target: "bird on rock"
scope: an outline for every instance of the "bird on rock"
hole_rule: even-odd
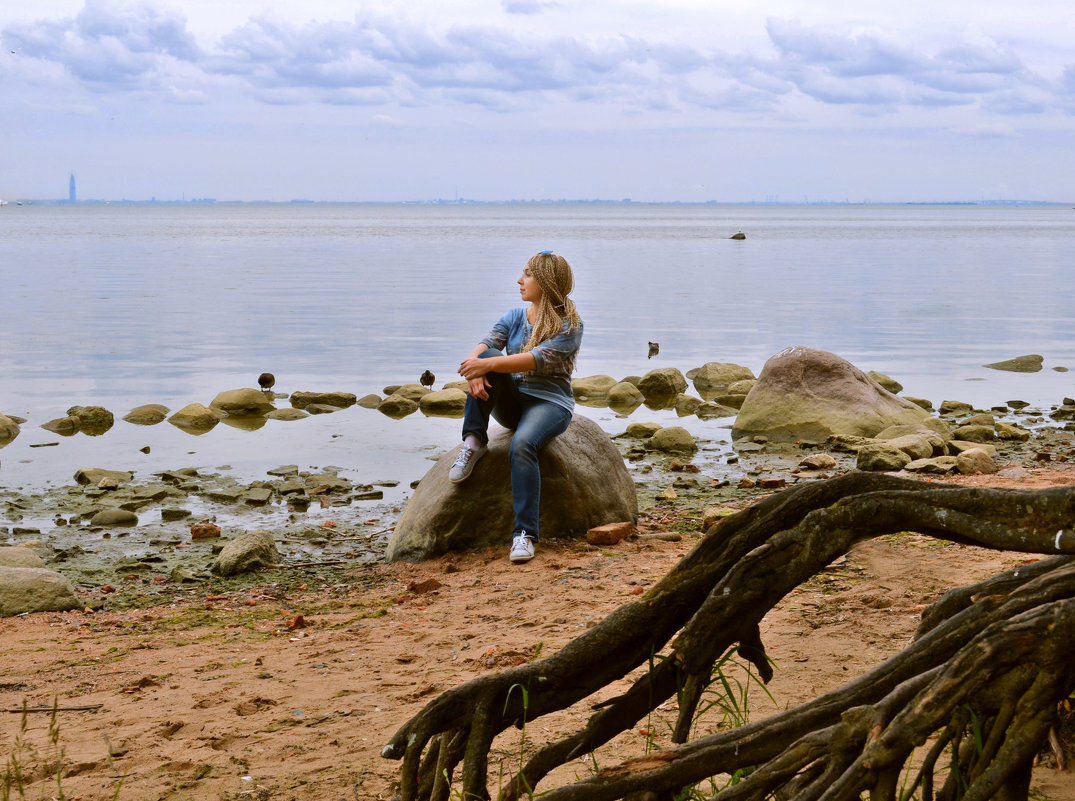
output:
[[[435,375],[427,369],[421,375],[419,380],[422,386],[429,388],[431,388],[435,380]]]
[[[646,358],[651,358],[659,353],[659,343],[655,342],[648,342],[648,357]]]
[[[275,383],[275,378],[272,373],[264,372],[258,378],[258,383],[261,388],[266,391],[271,390]]]

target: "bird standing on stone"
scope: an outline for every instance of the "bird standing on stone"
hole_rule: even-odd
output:
[[[659,343],[655,342],[648,342],[648,357],[646,358],[651,358],[659,353]]]
[[[275,378],[273,374],[266,372],[258,376],[258,383],[262,390],[268,391],[272,389],[275,383]]]
[[[433,386],[435,379],[435,375],[431,371],[427,369],[421,375],[419,380],[422,386],[429,388]]]

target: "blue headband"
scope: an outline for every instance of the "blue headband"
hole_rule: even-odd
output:
[[[546,251],[542,251],[537,255],[553,255],[553,251],[549,250],[544,250]]]

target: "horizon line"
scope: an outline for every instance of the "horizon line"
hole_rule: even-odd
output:
[[[774,199],[758,200],[701,200],[697,201],[665,200],[605,199],[601,198],[587,199],[514,199],[482,200],[466,198],[443,199],[439,198],[404,200],[319,200],[300,198],[285,200],[255,200],[202,198],[163,200],[153,197],[149,199],[79,199],[59,198],[0,200],[0,205],[205,205],[738,205],[795,206],[916,205],[1072,205],[1075,201],[1020,199],[938,200],[803,200],[799,201]]]

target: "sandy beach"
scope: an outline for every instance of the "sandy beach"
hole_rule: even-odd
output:
[[[127,583],[157,590],[157,603],[143,607],[117,600],[126,590],[82,589],[85,610],[0,619],[0,745],[23,775],[26,798],[55,797],[59,786],[67,799],[391,799],[397,788],[398,764],[381,758],[380,751],[394,731],[441,691],[486,673],[528,661],[554,650],[660,579],[701,537],[701,509],[669,500],[644,509],[637,539],[599,548],[581,543],[543,543],[534,562],[520,568],[495,551],[454,554],[422,564],[381,564],[264,572],[242,587],[210,582],[190,588],[153,574],[132,576]],[[756,720],[843,684],[906,646],[924,607],[954,586],[970,583],[1035,557],[986,551],[910,534],[868,542],[790,595],[763,621],[762,636],[777,668],[770,697],[748,682],[750,715]],[[674,703],[602,749],[549,778],[551,787],[644,752],[647,738],[660,747],[669,745]],[[1018,476],[958,477],[953,482],[1029,489],[1075,483],[1075,469],[1054,465],[1020,469]],[[589,716],[588,704],[535,720],[527,729],[524,753]],[[1075,800],[1075,778],[1044,763],[1033,775],[1036,798]],[[511,771],[520,758],[519,734],[512,730],[494,743],[494,770]],[[722,722],[712,715],[699,720],[700,731],[715,730]],[[753,503],[746,497],[730,507]]]

